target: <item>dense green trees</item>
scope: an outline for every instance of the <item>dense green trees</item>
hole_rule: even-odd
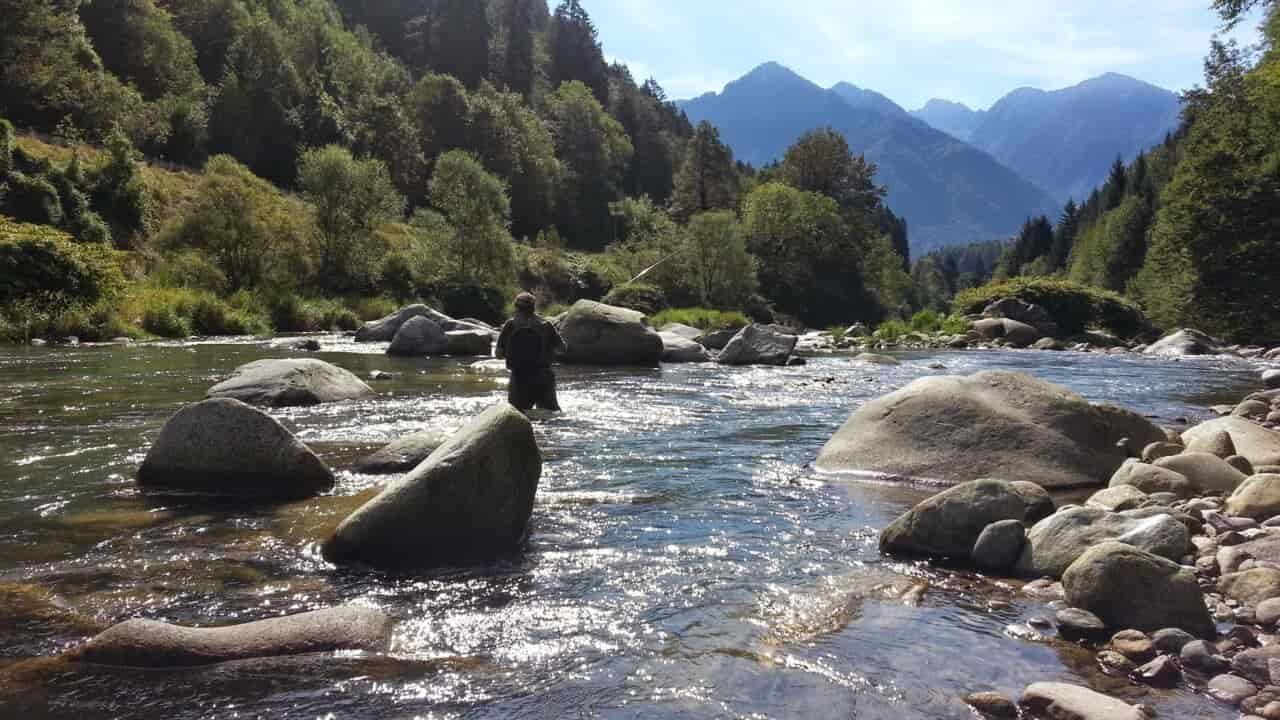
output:
[[[558,228],[578,239],[577,246],[592,249],[601,249],[617,237],[611,205],[620,199],[623,174],[635,151],[621,124],[607,114],[588,86],[576,80],[563,84],[547,101],[547,113],[555,140],[557,153],[564,165],[564,190],[560,195]]]
[[[688,144],[684,162],[676,178],[672,201],[673,215],[682,220],[687,220],[695,214],[735,207],[738,201],[739,181],[731,151],[720,139],[718,130],[707,121],[699,124]]]
[[[434,205],[447,219],[449,226],[445,248],[449,260],[447,280],[452,284],[502,288],[509,284],[514,269],[511,240],[508,230],[510,204],[501,180],[486,171],[476,158],[463,151],[454,150],[440,157],[431,181],[431,193]]]

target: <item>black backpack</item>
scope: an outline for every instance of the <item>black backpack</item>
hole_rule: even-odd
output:
[[[514,371],[527,371],[540,368],[544,365],[545,345],[544,333],[539,328],[527,325],[523,325],[514,329],[508,340],[506,352],[507,362],[507,367]]]

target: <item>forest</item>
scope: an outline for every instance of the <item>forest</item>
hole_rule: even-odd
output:
[[[607,63],[594,24],[578,0],[564,0],[551,13],[541,0],[423,0],[396,2],[349,0],[1,0],[5,26],[0,38],[0,212],[4,216],[0,300],[8,335],[73,334],[89,339],[146,333],[164,336],[347,327],[396,303],[423,298],[465,315],[497,320],[516,287],[532,289],[550,306],[601,296],[649,310],[694,306],[782,315],[815,325],[886,316],[904,304],[906,228],[884,205],[873,167],[852,154],[842,136],[818,129],[798,142],[783,162],[759,172],[736,162],[712,125],[692,126],[653,79],[637,81],[624,66]],[[641,282],[627,282],[657,263]]]
[[[1126,294],[1163,327],[1190,325],[1237,340],[1280,339],[1273,271],[1280,263],[1278,184],[1280,171],[1280,19],[1271,0],[1216,0],[1225,24],[1265,5],[1264,45],[1255,49],[1214,42],[1207,60],[1205,86],[1189,92],[1182,129],[1129,164],[1117,161],[1108,182],[1055,217],[1030,217],[1018,237],[949,248],[908,263],[906,224],[887,207],[875,170],[838,132],[817,127],[798,140],[777,163],[757,169],[736,161],[712,124],[692,125],[654,79],[635,79],[625,66],[608,63],[594,24],[579,0],[486,0],[0,0],[0,333],[10,339],[75,335],[83,339],[347,329],[400,303],[422,299],[458,315],[497,321],[517,288],[533,290],[550,311],[581,298],[603,299],[653,313],[669,308],[704,308],[820,327],[909,317],[919,309],[949,313],[956,292],[993,280],[1045,276]]]

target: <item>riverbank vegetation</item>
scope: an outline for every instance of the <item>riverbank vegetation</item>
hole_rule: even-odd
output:
[[[886,336],[912,326],[915,313],[969,312],[1007,286],[971,292],[990,281],[1047,277],[1085,287],[1064,307],[1068,325],[1108,323],[1142,305],[1161,326],[1191,324],[1229,337],[1279,337],[1270,269],[1280,265],[1275,234],[1277,97],[1274,9],[1259,55],[1216,44],[1207,65],[1207,87],[1189,94],[1185,128],[1128,165],[1118,161],[1109,181],[1081,204],[1069,203],[1057,222],[1031,217],[1015,239],[948,248],[908,264],[908,227],[886,206],[874,165],[853,154],[839,132],[818,128],[800,138],[777,164],[757,169],[739,163],[709,123],[694,127],[654,80],[636,80],[625,66],[607,63],[593,23],[578,0],[562,0],[553,11],[531,0],[360,3],[354,0],[147,0],[53,3],[46,0],[4,0],[7,31],[0,39],[0,204],[7,251],[21,257],[32,241],[71,264],[109,259],[124,281],[118,290],[88,299],[40,282],[25,263],[7,265],[0,332],[10,339],[74,334],[83,338],[346,329],[397,304],[426,300],[457,316],[500,321],[515,288],[533,289],[550,311],[588,297],[656,314],[701,307],[688,318],[714,325],[721,312],[819,327],[888,323]],[[1061,301],[1064,285],[1042,282],[1017,285],[1018,292]],[[1228,21],[1257,2],[1222,6]],[[1082,307],[1101,314],[1076,322]]]

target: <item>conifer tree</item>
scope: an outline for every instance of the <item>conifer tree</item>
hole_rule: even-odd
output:
[[[564,82],[577,81],[583,82],[601,104],[607,104],[609,91],[607,68],[595,25],[578,0],[563,0],[554,13],[549,30],[550,62],[549,75],[553,89],[558,89]]]

